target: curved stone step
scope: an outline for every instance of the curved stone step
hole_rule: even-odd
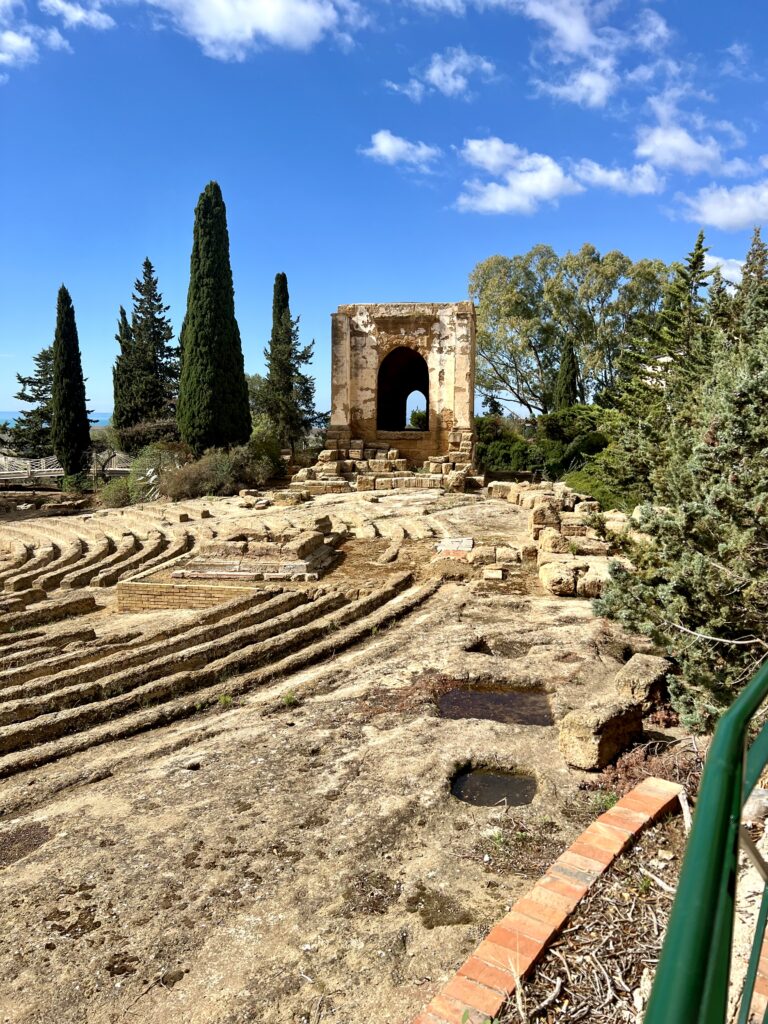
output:
[[[172,635],[167,631],[150,635],[146,642],[136,645],[120,659],[120,671],[124,672],[131,668],[145,666],[159,659],[166,658],[179,651],[190,650],[207,642],[211,643],[223,636],[233,639],[242,634],[236,631],[273,619],[307,602],[308,598],[299,591],[277,595],[266,602],[256,602],[222,621],[217,620],[204,624],[185,624]],[[49,693],[66,687],[72,683],[72,660],[70,655],[65,654],[34,665],[0,673],[0,701],[7,701]],[[103,658],[99,656],[77,674],[77,685],[105,678],[115,673],[115,664],[112,658]]]
[[[301,628],[314,613],[338,607],[342,596],[335,594],[320,598],[313,602],[300,601],[298,607],[270,617],[256,629],[252,627],[195,645],[189,645],[187,638],[182,636],[177,653],[170,653],[163,647],[162,656],[150,657],[141,650],[130,657],[134,667],[104,674],[102,663],[94,663],[78,674],[78,682],[69,686],[50,685],[54,682],[58,685],[62,675],[66,682],[72,682],[69,671],[38,682],[2,690],[0,708],[0,752],[6,735],[5,725],[12,731],[12,725],[75,708],[123,694],[168,675],[199,669],[216,662],[216,655],[224,645],[236,644],[249,639],[265,642],[276,633],[286,635],[297,628]],[[286,594],[285,599],[302,596]],[[109,658],[110,668],[114,668],[113,658]]]
[[[125,574],[136,568],[141,566],[162,552],[165,548],[167,539],[161,531],[153,530],[148,535],[145,542],[140,543],[135,551],[118,564],[111,567],[102,568],[90,582],[89,586],[100,587],[114,586]]]
[[[293,673],[327,657],[332,657],[348,647],[371,637],[372,633],[412,611],[438,590],[442,583],[440,578],[397,595],[383,606],[320,641],[289,653],[267,666],[228,680],[210,685],[197,674],[182,674],[167,680],[171,693],[176,683],[186,688],[200,682],[199,688],[156,705],[97,724],[85,731],[67,735],[0,757],[0,779],[52,762],[93,747],[167,725],[196,713],[216,703],[222,695],[234,697]]]
[[[138,538],[131,532],[123,534],[114,551],[102,559],[97,560],[86,567],[81,566],[60,580],[59,585],[60,589],[73,589],[87,586],[95,576],[117,564],[121,564],[136,551],[139,545]]]

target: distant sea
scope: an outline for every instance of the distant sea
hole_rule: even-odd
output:
[[[112,413],[102,412],[93,412],[90,416],[91,420],[96,422],[91,425],[102,427],[107,425],[111,417]],[[19,414],[18,410],[14,411],[0,411],[0,423],[6,422],[12,426]]]

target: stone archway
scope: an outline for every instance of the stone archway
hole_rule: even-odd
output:
[[[412,392],[419,392],[426,401],[427,426],[429,422],[430,405],[429,398],[429,372],[426,360],[414,349],[404,346],[399,346],[391,351],[383,360],[378,370],[377,383],[377,429],[383,431],[402,431],[407,429],[407,401]]]

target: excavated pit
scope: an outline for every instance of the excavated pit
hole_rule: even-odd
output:
[[[511,724],[542,726],[551,726],[554,722],[548,698],[543,692],[534,690],[522,691],[476,687],[461,687],[450,690],[438,697],[438,706],[441,718],[450,719],[479,719]]]
[[[531,803],[536,794],[537,784],[533,776],[480,767],[465,769],[459,772],[454,778],[451,785],[451,794],[460,801],[477,806],[523,806]]]

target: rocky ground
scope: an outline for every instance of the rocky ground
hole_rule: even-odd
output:
[[[410,574],[402,611],[303,668],[299,659],[271,678],[216,674],[216,698],[185,709],[179,721],[133,735],[119,733],[120,718],[87,750],[71,744],[43,763],[0,760],[5,777],[0,780],[0,1018],[6,1024],[112,1024],[133,1020],[156,1024],[361,1024],[407,1024],[515,899],[600,809],[601,794],[582,791],[586,773],[567,767],[558,747],[558,724],[569,712],[615,697],[614,677],[641,643],[594,616],[588,600],[552,596],[539,583],[536,564],[514,563],[499,580],[484,578],[483,567],[459,556],[437,557],[439,538],[472,537],[476,546],[523,546],[528,539],[528,513],[507,501],[478,496],[392,492],[372,501],[365,495],[328,495],[279,514],[301,524],[323,513],[354,531],[323,585],[373,594],[404,570]],[[470,685],[546,693],[552,725],[441,718],[437,701],[447,690]],[[533,802],[515,807],[472,807],[450,795],[455,774],[469,765],[515,770],[535,779]],[[96,632],[158,629],[158,615],[118,616],[114,596],[102,590],[98,609],[82,621],[96,622]],[[249,510],[230,499],[210,500],[206,526],[275,515],[275,509]],[[168,621],[194,620],[199,613],[172,612]],[[109,654],[119,669],[119,644]]]

